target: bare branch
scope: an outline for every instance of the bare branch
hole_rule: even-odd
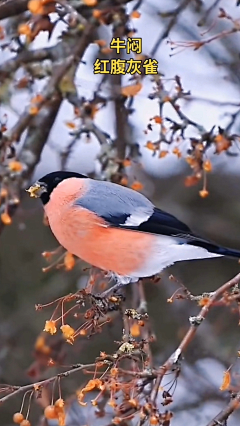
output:
[[[0,404],[4,402],[10,398],[24,392],[31,390],[38,390],[42,387],[54,382],[55,380],[59,378],[63,378],[67,377],[76,372],[81,371],[84,369],[95,367],[95,364],[91,363],[92,364],[87,364],[83,365],[83,364],[74,365],[71,370],[65,371],[67,372],[60,373],[55,376],[51,377],[51,378],[40,381],[33,384],[29,384],[24,386],[15,387],[13,387],[9,386],[10,389],[14,388],[15,390],[1,398],[0,399]]]
[[[171,18],[169,22],[166,27],[160,35],[152,49],[150,53],[150,57],[155,55],[163,40],[164,40],[168,37],[170,32],[177,22],[178,19],[181,12],[186,9],[186,7],[190,4],[191,0],[183,0],[183,1],[174,11],[163,14],[160,13],[160,16],[167,17],[167,16],[171,16]]]
[[[2,0],[0,4],[0,20],[23,13],[24,12],[27,10],[28,0]]]
[[[0,79],[2,82],[4,78],[9,78],[9,75],[16,71],[19,67],[29,63],[36,62],[40,62],[49,59],[53,61],[57,60],[60,56],[58,47],[64,43],[60,43],[55,46],[49,48],[45,48],[33,50],[25,50],[20,53],[14,57],[4,62],[0,66]]]
[[[227,423],[226,422],[229,417],[235,410],[239,409],[240,405],[240,391],[229,403],[227,407],[224,410],[220,411],[218,415],[207,424],[207,426],[227,425]]]
[[[202,308],[199,314],[195,317],[195,321],[191,320],[191,326],[176,350],[160,368],[158,377],[154,386],[151,397],[154,402],[155,402],[158,394],[158,390],[162,380],[167,371],[171,371],[174,365],[176,365],[182,354],[187,348],[195,336],[197,332],[198,328],[202,322],[207,316],[215,301],[226,292],[239,283],[240,279],[240,273],[233,278],[231,280],[224,284],[213,293],[209,299],[208,303]]]
[[[54,122],[59,110],[62,100],[60,95],[54,97],[51,101],[47,103],[35,117],[25,113],[11,131],[19,134],[23,132],[28,125],[29,125],[28,131],[21,151],[19,154],[18,159],[24,166],[23,172],[21,176],[19,176],[16,190],[20,199],[22,195],[22,191],[26,183],[30,179],[31,175],[39,161],[43,149],[45,145]],[[12,217],[15,213],[18,207],[18,203],[8,205],[8,214]],[[5,226],[1,220],[0,225],[0,234]]]

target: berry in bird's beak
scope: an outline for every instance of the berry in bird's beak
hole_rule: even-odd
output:
[[[31,188],[26,189],[26,192],[28,192],[32,198],[38,198],[43,194],[41,193],[47,192],[47,189],[45,185],[40,183],[41,182],[37,182],[33,185],[29,187]]]

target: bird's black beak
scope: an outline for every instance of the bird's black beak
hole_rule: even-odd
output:
[[[37,182],[33,183],[35,184],[29,187],[31,188],[26,189],[26,192],[28,192],[32,198],[37,198],[41,197],[41,195],[45,192],[47,192],[47,187],[45,183],[37,181]]]

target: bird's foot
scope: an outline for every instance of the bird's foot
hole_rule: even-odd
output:
[[[100,297],[105,298],[109,297],[110,296],[117,296],[117,292],[123,287],[131,282],[133,282],[133,279],[129,277],[125,277],[114,274],[111,273],[111,277],[115,280],[115,285],[112,286],[99,295]]]
[[[118,290],[119,290],[124,286],[126,285],[120,282],[117,282],[115,285],[109,288],[103,292],[98,295],[102,298],[106,298],[110,296],[117,296],[117,294]]]

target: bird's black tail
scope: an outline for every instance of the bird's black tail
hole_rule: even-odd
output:
[[[240,259],[240,251],[224,247],[218,246],[218,245],[208,241],[196,238],[196,240],[189,241],[188,244],[204,248],[208,250],[209,252],[229,257],[236,258]]]
[[[221,254],[224,256],[232,257],[235,258],[239,258],[240,260],[240,251],[228,248],[222,247],[217,247],[217,251],[214,251],[214,253]]]

